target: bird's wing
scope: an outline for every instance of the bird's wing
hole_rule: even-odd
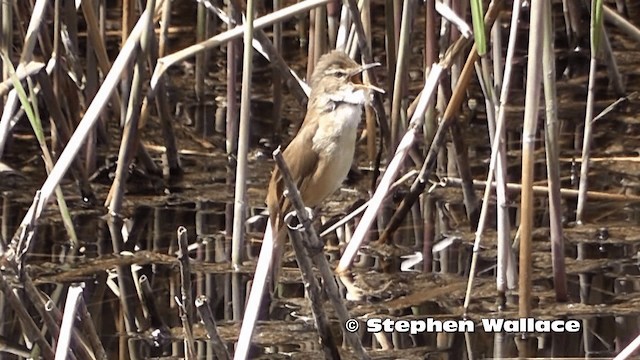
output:
[[[272,226],[272,233],[274,237],[274,249],[272,273],[272,281],[275,285],[278,283],[285,243],[287,238],[287,232],[284,226],[284,215],[291,210],[291,203],[283,194],[285,187],[281,172],[275,166],[270,183],[266,201]],[[300,130],[289,145],[283,152],[284,159],[301,194],[315,171],[318,163],[318,155],[312,148],[313,136],[317,129],[317,125],[303,124]]]
[[[283,151],[283,156],[300,192],[304,193],[310,178],[317,168],[318,160],[318,154],[312,149],[313,137],[319,124],[305,123],[286,149]],[[282,218],[291,208],[289,200],[282,196],[285,186],[282,176],[277,166],[273,172],[266,201],[271,219],[275,229],[280,229]],[[277,191],[271,191],[275,185]],[[275,215],[280,214],[279,220]]]

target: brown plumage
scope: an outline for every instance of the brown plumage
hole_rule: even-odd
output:
[[[341,51],[332,51],[319,59],[310,81],[311,90],[306,116],[299,131],[284,151],[283,156],[290,170],[306,206],[312,208],[316,207],[337,190],[348,173],[353,161],[357,135],[357,128],[361,118],[363,106],[371,96],[369,89],[380,90],[369,85],[364,85],[357,79],[362,71],[377,64],[360,66]],[[273,283],[277,284],[282,255],[287,236],[283,218],[292,208],[290,203],[283,195],[285,186],[277,166],[272,174],[266,201],[275,238],[275,247],[273,269]]]

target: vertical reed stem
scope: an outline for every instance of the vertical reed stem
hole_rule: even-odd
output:
[[[568,300],[565,264],[564,238],[562,224],[562,213],[560,187],[561,187],[559,159],[560,150],[558,142],[559,132],[559,124],[557,115],[557,98],[555,81],[556,75],[553,42],[553,28],[551,6],[550,2],[544,1],[544,31],[542,67],[544,75],[543,79],[545,98],[546,112],[545,135],[545,143],[547,166],[547,173],[549,192],[549,215],[551,250],[554,278],[554,286],[556,294],[556,300],[563,302]]]
[[[543,22],[544,6],[542,0],[531,4],[530,34],[529,39],[526,90],[522,148],[522,183],[523,189],[521,197],[521,226],[519,288],[519,316],[523,318],[530,316],[531,312],[532,258],[532,248],[533,212],[534,207],[532,189],[534,178],[534,163],[535,137],[537,126],[539,103],[540,99],[541,61],[542,30]]]
[[[244,242],[244,226],[246,203],[246,175],[248,160],[247,160],[249,141],[250,109],[250,101],[252,81],[253,57],[253,45],[252,47],[253,36],[254,0],[247,1],[246,28],[244,34],[244,51],[243,62],[240,122],[238,141],[238,148],[234,202],[234,214],[232,248],[232,267],[237,268],[241,265],[242,249]]]

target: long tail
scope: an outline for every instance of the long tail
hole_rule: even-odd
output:
[[[271,272],[272,294],[274,293],[277,288],[279,282],[283,259],[286,242],[288,235],[288,231],[286,226],[276,226],[271,226],[272,235],[277,232],[277,234],[274,240],[274,248],[273,252]]]

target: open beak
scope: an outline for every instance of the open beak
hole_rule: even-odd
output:
[[[376,66],[381,66],[381,64],[377,62],[375,63],[367,64],[363,65],[359,68],[359,72],[361,73],[371,68],[378,67]]]
[[[361,80],[361,74],[365,71],[367,70],[381,65],[382,64],[375,62],[377,63],[366,64],[357,69],[351,77],[351,80],[354,84],[358,84],[365,88],[376,91],[383,94],[386,92],[384,90],[371,84],[364,84]]]

